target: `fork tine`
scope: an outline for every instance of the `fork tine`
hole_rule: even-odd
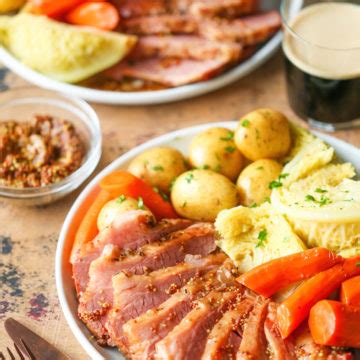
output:
[[[4,355],[0,350],[0,360],[6,360]]]
[[[25,360],[25,357],[24,356],[17,345],[16,344],[14,341],[14,347],[19,356],[21,360]]]
[[[14,356],[9,347],[7,347],[7,350],[11,359],[12,360],[16,360],[15,356]]]
[[[20,340],[22,344],[26,351],[26,355],[32,360],[36,360],[35,356],[33,354],[25,342],[21,337]]]

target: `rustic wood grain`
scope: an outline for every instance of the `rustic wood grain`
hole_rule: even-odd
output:
[[[87,356],[75,339],[66,323],[58,303],[54,275],[54,260],[57,238],[63,221],[68,210],[81,189],[76,193],[59,202],[49,206],[35,208],[17,207],[0,201],[0,248],[1,252],[0,265],[0,321],[2,323],[8,315],[16,318],[74,359],[87,359]],[[97,171],[131,148],[157,136],[177,129],[207,122],[235,119],[249,111],[261,107],[272,107],[284,112],[292,121],[301,122],[293,113],[289,107],[286,95],[281,55],[279,54],[264,66],[245,78],[221,90],[193,99],[170,104],[152,106],[120,107],[101,105],[94,105],[101,121],[104,142],[102,159]],[[5,79],[1,88],[27,85],[14,74],[0,72],[0,80]],[[360,129],[335,133],[334,135],[360,147]],[[0,330],[0,350],[4,350],[10,343],[1,324]]]

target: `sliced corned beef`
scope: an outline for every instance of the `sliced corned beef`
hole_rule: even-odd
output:
[[[234,358],[240,345],[244,322],[254,305],[254,300],[246,297],[235,304],[233,306],[229,311],[227,311],[210,332],[207,340],[204,352],[202,356],[202,360],[218,360]]]
[[[188,255],[185,260],[185,262],[175,266],[155,271],[146,275],[127,275],[123,273],[114,276],[112,281],[114,292],[114,307],[110,312],[106,326],[110,335],[114,341],[120,348],[125,349],[127,345],[123,335],[123,328],[124,323],[143,314],[148,310],[156,307],[165,301],[188,281],[192,278],[201,276],[206,273],[220,266],[227,257],[223,254],[218,254],[203,257]]]
[[[155,59],[150,59],[133,62],[124,61],[105,71],[105,75],[112,79],[120,81],[124,76],[151,81],[167,86],[174,87],[209,79],[222,71],[227,64],[227,61],[221,59],[198,61],[199,60],[183,59],[174,59],[168,58],[164,59],[154,58]]]
[[[127,255],[120,252],[118,247],[110,244],[106,245],[103,251],[103,254],[91,263],[89,271],[89,282],[86,291],[81,295],[78,313],[80,318],[86,323],[98,339],[107,339],[108,337],[104,328],[108,312],[113,304],[113,298],[112,277],[121,272],[125,272],[128,274],[144,274],[155,270],[172,266],[184,260],[187,254],[198,255],[207,255],[214,251],[216,247],[214,240],[214,228],[212,224],[206,223],[198,223],[187,228],[173,233],[165,240],[146,245],[142,247],[132,255]]]
[[[112,3],[117,7],[122,18],[129,18],[141,16],[147,16],[161,14],[167,12],[167,0],[111,0]]]
[[[262,43],[273,35],[275,31],[279,29],[281,25],[281,19],[279,14],[276,10],[237,19],[224,19],[220,18],[216,19],[206,19],[198,24],[200,35],[211,40],[234,42],[239,42],[246,46]]]
[[[195,33],[197,30],[197,21],[191,17],[187,15],[175,14],[165,14],[161,15],[131,18],[123,21],[122,26],[125,31],[132,34],[142,35],[165,34],[184,34]]]
[[[221,59],[227,62],[235,62],[241,57],[242,47],[240,44],[231,42],[220,42],[208,40],[198,36],[190,35],[175,35],[159,36],[155,35],[151,36],[141,36],[134,50],[131,54],[131,59],[142,59],[158,57],[159,58],[179,58],[184,59],[207,60]]]
[[[194,360],[201,359],[207,340],[210,331],[216,323],[228,309],[232,303],[236,302],[238,298],[242,296],[241,289],[229,288],[228,291],[213,291],[202,299],[196,302],[192,311],[186,315],[182,321],[160,341],[155,345],[156,351],[155,358],[166,360],[170,359],[175,360]]]
[[[265,301],[259,298],[257,302],[256,302],[252,311],[249,315],[245,323],[241,343],[236,358],[238,360],[249,360],[247,359],[259,360],[268,359],[267,346],[267,342],[265,336],[264,327],[264,323],[267,315],[268,309],[269,301]]]

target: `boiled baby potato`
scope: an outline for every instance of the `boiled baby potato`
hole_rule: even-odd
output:
[[[11,11],[20,9],[24,4],[25,4],[26,0],[0,0],[0,13],[5,13]]]
[[[237,186],[240,196],[241,203],[246,206],[258,205],[264,202],[271,194],[271,190],[269,187],[270,183],[278,178],[282,170],[282,165],[275,161],[270,159],[262,159],[254,162],[247,166],[241,173],[237,181]]]
[[[202,221],[214,221],[218,213],[222,210],[232,208],[238,204],[238,195],[236,187],[229,179],[222,175],[210,170],[198,170],[200,169],[186,172],[177,178],[172,187],[171,196],[172,203],[177,213],[186,218]]]
[[[134,175],[142,179],[147,183],[165,193],[169,193],[169,191],[171,184],[175,178],[187,170],[185,159],[181,153],[177,150],[169,147],[156,147],[158,148],[153,148],[144,152],[135,158],[129,165],[128,170]]]
[[[114,220],[118,215],[132,210],[138,210],[140,209],[150,211],[143,203],[142,198],[136,199],[130,197],[126,197],[122,195],[116,199],[111,200],[104,205],[99,214],[97,220],[97,226],[99,231],[100,231],[109,226]]]
[[[289,122],[287,118],[280,112],[270,109],[260,109],[249,113],[241,119],[235,133],[235,144],[244,156],[253,161],[265,158],[271,159],[275,159],[283,157],[289,152],[291,145],[291,138]]]
[[[233,181],[237,178],[243,166],[243,157],[235,145],[233,132],[225,128],[218,127],[209,129],[195,136],[190,145],[190,153],[189,158],[190,162],[193,167],[212,170],[222,174]]]

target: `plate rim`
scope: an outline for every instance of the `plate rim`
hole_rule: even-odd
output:
[[[127,92],[98,90],[61,82],[50,78],[28,67],[16,58],[7,50],[2,46],[0,46],[0,60],[5,66],[24,79],[35,85],[46,89],[69,94],[96,103],[116,105],[142,105],[161,104],[183,100],[202,95],[217,90],[230,84],[244,77],[262,65],[275,54],[280,47],[282,39],[282,32],[280,29],[248,59],[222,74],[212,79],[201,82],[163,90],[135,92]]]
[[[58,239],[55,258],[55,273],[56,287],[60,305],[67,323],[76,339],[88,355],[93,359],[106,359],[96,346],[95,341],[91,341],[85,333],[91,334],[87,328],[71,310],[66,296],[64,281],[66,280],[63,273],[64,269],[62,266],[65,260],[68,262],[69,259],[65,259],[63,255],[67,233],[74,215],[84,200],[96,186],[101,178],[125,164],[132,158],[145,150],[157,145],[161,145],[165,142],[174,141],[178,138],[183,138],[212,127],[224,127],[234,130],[238,121],[222,121],[218,122],[211,122],[184,128],[164,134],[139,145],[118,157],[97,174],[86,186],[78,196],[72,205],[67,214],[61,229]],[[360,149],[344,141],[330,135],[313,131],[311,132],[326,142],[335,143],[335,147],[341,146],[351,153],[359,153],[360,158]],[[119,360],[123,357],[119,350]],[[109,348],[104,348],[104,352],[109,351]]]

